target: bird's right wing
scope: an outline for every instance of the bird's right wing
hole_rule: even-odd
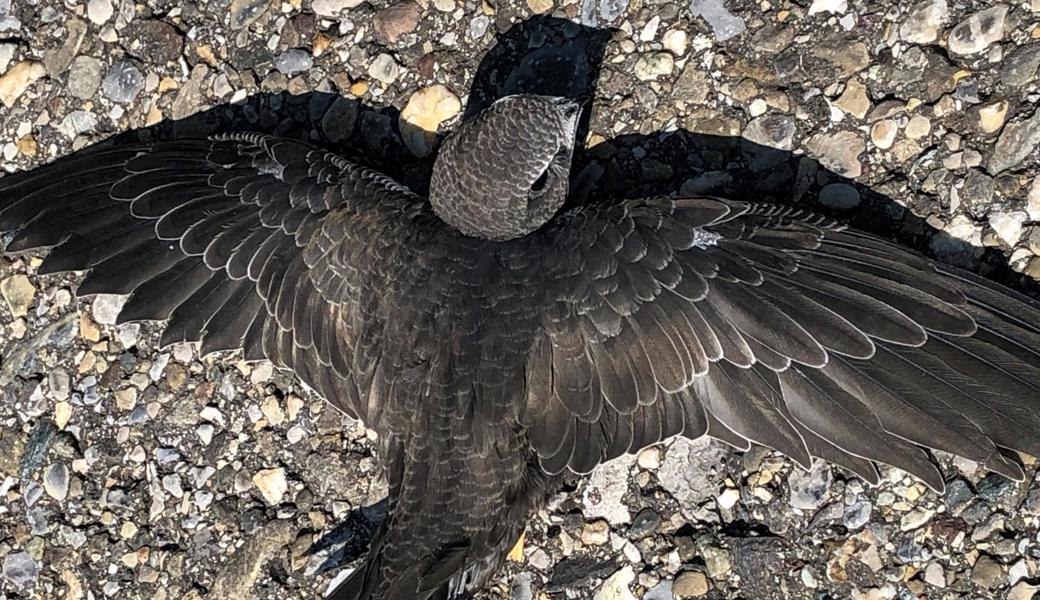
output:
[[[559,216],[534,243],[546,246],[544,270],[548,292],[541,336],[536,339],[527,364],[527,404],[523,419],[545,470],[586,472],[600,462],[678,434],[695,437],[706,433],[743,449],[752,441],[786,453],[805,466],[816,456],[844,466],[871,480],[878,479],[874,462],[896,465],[940,489],[944,481],[922,447],[957,453],[1011,477],[1022,477],[1021,469],[1000,452],[1001,447],[1040,455],[1040,304],[1024,296],[871,235],[849,230],[826,218],[784,207],[707,198],[654,198],[577,209]]]
[[[387,178],[305,143],[255,133],[85,150],[37,169],[0,178],[0,231],[15,231],[7,251],[52,247],[38,272],[89,271],[77,294],[130,294],[118,321],[168,320],[161,342],[199,341],[202,353],[242,348],[247,359],[270,358],[276,365],[293,370],[303,381],[345,412],[368,422],[383,396],[367,392],[377,384],[383,313],[376,305],[381,297],[373,288],[393,279],[394,255],[411,247],[404,239],[422,230],[413,221],[421,212],[422,200]]]

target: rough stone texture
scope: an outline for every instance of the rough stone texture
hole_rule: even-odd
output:
[[[437,138],[426,131],[451,129],[456,113],[479,101],[475,78],[498,91],[542,78],[574,85],[599,74],[590,103],[588,149],[575,168],[576,194],[587,200],[618,195],[695,192],[774,200],[823,211],[1036,294],[1028,279],[1040,277],[1040,170],[1038,162],[1040,7],[1036,1],[696,0],[677,2],[614,0],[406,0],[402,2],[233,0],[222,2],[0,0],[0,165],[5,171],[30,168],[126,131],[145,129],[145,136],[198,135],[229,128],[262,130],[313,141],[366,161],[422,190]],[[0,311],[0,595],[15,600],[34,598],[317,598],[360,552],[378,519],[386,487],[370,435],[268,364],[246,365],[232,355],[201,356],[189,343],[160,350],[156,325],[115,326],[123,296],[74,299],[78,274],[37,276],[37,256],[0,257],[0,282],[8,282]],[[835,467],[805,471],[761,447],[741,454],[717,442],[682,440],[609,464],[574,482],[531,521],[522,545],[479,600],[782,598],[1028,600],[1040,578],[1040,482],[1035,461],[1026,460],[1027,483],[1011,484],[941,455],[949,483],[941,495],[889,468],[873,488]],[[588,51],[598,44],[584,27],[610,27],[598,72],[555,45],[569,41]],[[568,25],[515,37],[506,31],[536,14]],[[510,68],[481,72],[481,61],[494,47]]]

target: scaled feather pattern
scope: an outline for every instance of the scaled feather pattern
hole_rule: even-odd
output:
[[[88,271],[78,294],[130,294],[119,321],[165,320],[163,343],[199,342],[203,353],[240,349],[248,360],[267,359],[289,371],[331,403],[376,431],[390,486],[390,514],[377,532],[366,560],[331,596],[341,600],[443,600],[468,597],[499,567],[529,518],[558,487],[564,473],[588,473],[600,463],[675,436],[711,436],[742,450],[758,443],[784,453],[806,468],[818,457],[877,482],[879,463],[898,467],[940,490],[945,483],[928,450],[949,451],[1016,480],[1024,476],[1009,450],[1040,456],[1040,303],[999,285],[816,214],[782,206],[705,197],[605,201],[559,212],[532,199],[557,195],[572,153],[553,135],[505,131],[497,147],[550,142],[543,159],[524,154],[530,169],[514,169],[491,149],[465,154],[493,162],[513,201],[532,201],[516,223],[505,223],[510,206],[497,207],[482,238],[480,205],[459,195],[459,183],[484,168],[450,155],[438,159],[451,191],[437,207],[387,177],[302,142],[251,133],[86,150],[37,169],[0,178],[0,230],[14,232],[7,252],[51,248],[38,272]],[[465,215],[466,234],[449,225],[453,201]],[[533,110],[520,101],[493,110]],[[564,117],[559,131],[573,135]]]

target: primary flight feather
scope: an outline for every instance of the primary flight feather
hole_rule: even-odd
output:
[[[817,457],[840,465],[875,483],[878,463],[897,466],[939,490],[944,483],[927,450],[954,452],[1015,480],[1024,476],[1009,450],[1040,456],[1040,303],[1001,286],[807,211],[767,204],[705,197],[615,200],[558,212],[565,201],[580,104],[563,98],[519,94],[499,100],[444,141],[426,199],[386,177],[302,142],[252,133],[87,150],[34,170],[0,178],[0,231],[14,231],[8,252],[51,247],[38,272],[88,271],[77,293],[130,294],[119,320],[166,320],[162,342],[199,341],[202,353],[237,349],[290,370],[327,400],[376,431],[390,486],[390,513],[376,534],[364,564],[331,594],[338,600],[444,600],[469,597],[496,570],[533,512],[556,490],[565,472],[586,473],[602,462],[676,435],[711,436],[743,450],[755,442],[785,453],[805,467]]]

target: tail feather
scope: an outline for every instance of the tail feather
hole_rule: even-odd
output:
[[[489,448],[460,453],[435,446],[424,446],[424,452],[406,451],[402,445],[391,446],[387,462],[391,493],[391,512],[374,534],[369,550],[361,565],[327,596],[331,600],[461,600],[470,598],[502,563],[520,535],[530,515],[541,506],[557,486],[542,473],[534,454],[515,448]],[[510,444],[511,435],[500,439],[500,443]]]

